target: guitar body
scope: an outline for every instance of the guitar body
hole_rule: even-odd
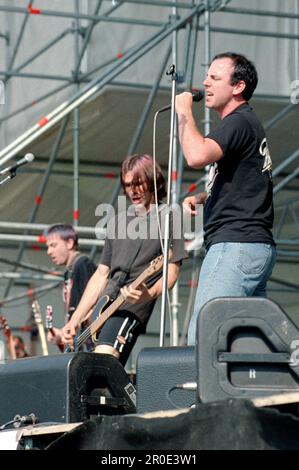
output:
[[[91,349],[92,346],[96,341],[99,331],[99,329],[92,334],[89,330],[88,326],[83,332],[79,332],[75,335],[74,340],[73,347],[66,347],[64,352],[75,352],[73,351],[79,352],[84,343],[87,347],[87,350]],[[104,295],[106,296],[101,297],[95,306],[93,310],[92,317],[93,323],[99,318],[101,314],[110,303],[110,299],[108,295]]]

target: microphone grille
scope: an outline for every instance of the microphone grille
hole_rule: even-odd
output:
[[[204,98],[204,94],[201,90],[195,89],[193,89],[192,92],[193,101],[195,102],[199,102],[200,101]]]
[[[24,158],[25,158],[27,162],[32,162],[34,159],[35,158],[33,154],[31,153],[27,153],[29,154],[26,154]]]

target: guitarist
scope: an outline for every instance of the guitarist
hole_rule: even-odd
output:
[[[74,336],[90,310],[94,307],[100,296],[107,295],[113,300],[121,293],[127,301],[105,323],[99,333],[95,347],[95,352],[114,355],[124,366],[139,334],[145,332],[146,326],[154,307],[155,301],[162,293],[162,284],[161,271],[146,284],[137,289],[132,289],[130,285],[149,265],[154,258],[161,253],[161,249],[157,226],[158,219],[155,203],[154,178],[154,165],[152,157],[145,155],[133,155],[126,158],[121,167],[120,177],[123,190],[129,201],[130,205],[127,211],[121,212],[108,221],[106,238],[99,265],[96,271],[89,281],[83,296],[76,310],[68,323],[62,328],[63,340],[66,344],[72,345]],[[173,242],[171,246],[173,254],[168,271],[168,287],[172,288],[178,278],[181,262],[187,255],[184,249],[184,241],[180,232],[179,236],[173,236]],[[166,194],[164,177],[158,164],[156,164],[157,199],[159,204],[158,211],[159,220],[163,222],[165,214],[165,205],[159,203]],[[173,226],[180,225],[177,221]]]
[[[72,225],[66,224],[56,224],[49,227],[45,233],[47,249],[47,253],[55,265],[62,266],[67,266],[64,275],[63,296],[65,315],[65,323],[69,320],[78,305],[82,295],[89,280],[95,271],[96,267],[92,260],[87,256],[79,252],[78,245],[78,236]],[[57,328],[53,328],[48,334],[48,340],[57,344],[58,346],[61,345],[61,330]]]

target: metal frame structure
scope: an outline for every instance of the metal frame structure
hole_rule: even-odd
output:
[[[5,83],[13,77],[47,79],[60,84],[50,92],[36,98],[35,102],[41,102],[58,92],[69,87],[75,88],[75,92],[64,102],[46,116],[41,117],[33,127],[0,151],[0,167],[17,154],[21,154],[25,147],[41,136],[56,124],[60,122],[60,128],[56,136],[36,197],[36,203],[33,207],[26,224],[0,223],[0,228],[11,229],[11,233],[1,234],[0,241],[20,241],[19,249],[12,272],[2,274],[2,278],[9,279],[2,304],[11,300],[9,293],[14,279],[23,275],[15,272],[17,267],[22,265],[22,258],[26,242],[41,241],[33,232],[44,229],[35,223],[40,201],[46,190],[70,117],[73,119],[73,223],[80,234],[94,233],[94,227],[79,227],[80,144],[80,105],[103,89],[106,85],[149,88],[148,86],[120,82],[117,78],[120,73],[128,68],[165,39],[170,38],[170,43],[159,71],[152,86],[149,90],[148,98],[128,150],[128,154],[134,153],[142,134],[154,100],[160,88],[160,84],[166,65],[171,58],[174,64],[177,60],[177,34],[180,29],[185,31],[184,81],[191,89],[193,80],[198,32],[204,31],[204,66],[208,67],[210,61],[212,32],[286,39],[293,39],[296,43],[299,63],[299,2],[295,13],[256,10],[247,8],[234,8],[230,6],[231,0],[206,0],[202,1],[190,0],[189,2],[149,0],[98,0],[92,15],[82,14],[79,0],[73,0],[74,8],[72,12],[39,9],[37,1],[32,0],[26,8],[0,5],[0,11],[24,15],[23,22],[6,70],[0,71],[0,76]],[[123,53],[121,58],[114,57],[86,73],[81,73],[82,60],[90,42],[94,28],[101,22],[110,22],[115,24],[140,25],[154,29],[151,37]],[[31,15],[40,15],[71,19],[71,25],[41,48],[22,64],[15,66],[15,59]],[[298,34],[293,34],[211,27],[211,16],[225,13],[264,16],[291,19],[297,22]],[[47,52],[69,34],[74,35],[75,64],[71,76],[26,73],[21,71],[38,57]],[[299,232],[299,220],[296,213],[299,197],[288,201],[279,208],[281,215],[276,231],[278,246],[278,254],[296,260],[299,255],[299,236],[295,239],[279,239],[287,214],[291,213],[295,225]],[[164,22],[126,18],[114,15],[125,4],[135,3],[148,5],[169,10],[169,20]],[[176,143],[174,149],[174,170],[176,174],[172,187],[172,203],[182,199],[183,165],[184,159]],[[178,289],[172,292],[172,313],[174,318],[172,336],[172,344],[178,344],[177,314],[179,303]],[[273,176],[277,177],[288,170],[288,166],[299,160],[299,150],[298,149],[273,171]],[[264,125],[267,131],[279,123],[282,118],[293,111],[294,107],[287,102],[285,108]],[[275,195],[299,175],[299,166],[280,181],[275,187]],[[97,247],[102,245],[102,240],[80,238],[80,243],[92,247],[91,256],[95,255]],[[30,107],[29,103],[0,118],[0,124],[9,120]],[[275,278],[281,289],[299,290],[299,286]],[[204,124],[206,134],[210,128],[210,112],[206,109]],[[111,204],[115,203],[120,187],[117,180],[111,199]],[[190,192],[203,182],[206,177],[202,176],[195,184],[190,187]],[[102,7],[109,2],[111,6],[104,14],[100,14]],[[199,249],[194,252],[195,261],[194,266],[199,264]],[[1,33],[0,35],[9,45],[9,35]],[[81,20],[88,20],[89,24],[85,29],[81,25]],[[287,99],[277,95],[268,98],[275,99]],[[48,280],[47,276],[44,272],[39,279]],[[192,302],[188,302],[190,306],[186,316],[190,314]],[[23,230],[22,235],[15,233],[19,230]],[[191,289],[192,295],[195,289]]]

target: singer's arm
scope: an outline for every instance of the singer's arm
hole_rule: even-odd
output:
[[[178,116],[179,136],[180,143],[185,157],[189,166],[196,168],[201,168],[217,161],[222,158],[223,152],[221,148],[214,140],[204,137],[198,130],[193,116],[192,109],[193,100],[192,99],[192,94],[188,92],[185,92],[176,96],[176,111]]]

